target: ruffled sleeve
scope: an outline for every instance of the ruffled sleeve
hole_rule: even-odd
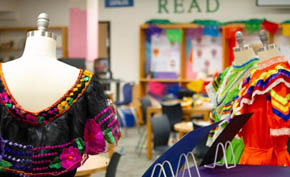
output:
[[[232,113],[230,117],[232,118],[236,115],[244,114],[247,113],[247,107],[253,104],[255,100],[256,96],[265,94],[270,93],[272,98],[278,103],[287,102],[287,98],[283,99],[274,91],[278,88],[281,88],[277,85],[284,85],[281,87],[290,88],[290,79],[289,75],[290,71],[290,66],[283,56],[279,58],[270,59],[266,64],[266,62],[262,62],[257,69],[252,72],[250,76],[245,79],[241,86],[238,99],[234,102]],[[279,108],[284,108],[280,106]],[[288,95],[283,95],[286,96]]]
[[[86,150],[85,150],[87,154],[97,154],[105,151],[106,147],[106,142],[112,144],[116,144],[120,136],[119,123],[117,119],[116,112],[111,100],[106,97],[102,88],[102,86],[95,75],[92,78],[91,83],[88,87],[86,98],[88,103],[88,118],[85,127],[84,134],[84,138]]]
[[[229,71],[230,67],[227,67],[224,71],[217,75],[215,77],[213,81],[214,82],[209,83],[206,87],[206,91],[211,101],[214,105],[215,107],[216,101],[215,103],[216,96],[218,89],[219,88],[221,83],[222,83],[225,76],[228,71]]]

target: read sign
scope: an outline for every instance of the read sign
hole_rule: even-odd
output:
[[[189,13],[197,12],[199,13],[204,12],[209,13],[213,13],[218,11],[220,6],[219,0],[174,0],[158,0],[158,12],[159,14],[163,14],[176,13],[176,14]],[[205,2],[205,7],[200,6],[201,3],[199,2]]]

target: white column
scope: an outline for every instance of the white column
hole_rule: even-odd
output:
[[[98,0],[87,0],[87,54],[86,58],[88,62],[88,64],[91,65],[92,61],[94,61],[97,57],[98,59]],[[91,70],[90,68],[87,69]],[[91,66],[87,66],[89,67]]]

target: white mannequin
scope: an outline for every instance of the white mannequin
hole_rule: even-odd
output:
[[[261,30],[259,35],[260,37],[261,42],[263,43],[263,47],[259,49],[258,54],[259,57],[261,62],[275,57],[281,56],[281,55],[276,45],[274,44],[270,44],[269,46],[268,41],[268,35],[266,31],[265,30]]]
[[[257,57],[252,47],[248,46],[244,46],[243,41],[243,37],[241,32],[239,30],[236,34],[236,38],[238,45],[238,46],[234,48],[234,60],[233,64],[236,65],[240,66],[241,65],[254,58],[258,58]]]
[[[264,61],[275,57],[281,56],[281,55],[277,47],[273,47],[275,48],[270,48],[266,50],[260,51],[259,50],[258,55],[260,59],[260,61]]]
[[[25,110],[32,112],[38,112],[52,105],[58,101],[69,89],[73,87],[79,75],[80,70],[76,68],[63,63],[57,60],[56,55],[56,42],[54,38],[47,36],[41,36],[36,30],[36,34],[27,38],[23,55],[19,58],[10,62],[4,63],[2,65],[3,76],[4,76],[7,86],[18,104]]]

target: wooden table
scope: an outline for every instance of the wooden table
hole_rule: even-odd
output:
[[[157,113],[161,113],[162,111],[161,107],[149,107],[148,106],[146,115],[147,127],[147,158],[150,159],[152,158],[152,129],[150,119],[152,115],[153,114]],[[207,105],[199,105],[201,106],[196,106],[189,108],[183,108],[183,114],[186,115],[199,114],[203,114],[204,116],[204,120],[209,120],[209,112],[211,111],[212,107],[213,106]]]
[[[180,139],[187,133],[191,132],[193,130],[193,126],[192,122],[179,122],[181,123],[176,123],[174,126],[174,130],[178,132],[179,139]]]
[[[86,161],[84,165],[77,169],[76,175],[74,176],[79,177],[91,177],[91,175],[98,172],[105,171],[109,163],[110,159],[99,155],[93,155],[95,156],[90,156],[88,160]]]

